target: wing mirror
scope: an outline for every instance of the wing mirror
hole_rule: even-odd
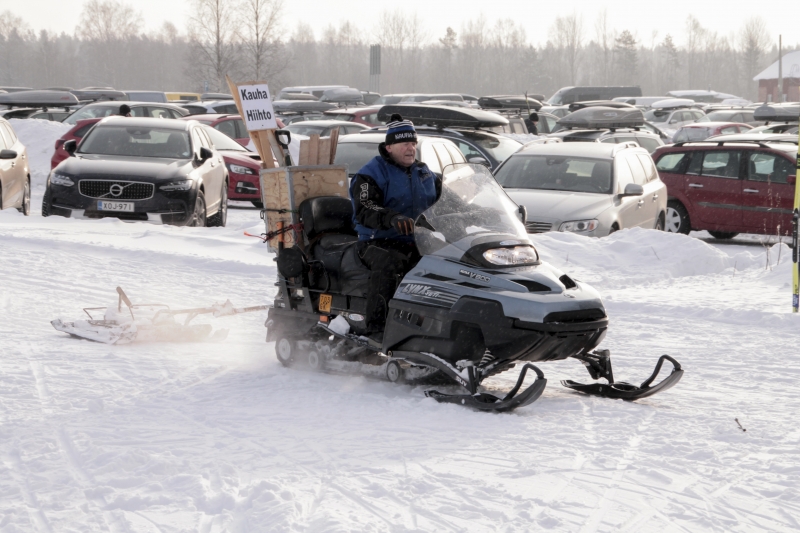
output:
[[[518,211],[520,219],[523,225],[526,224],[527,220],[527,208],[523,205],[519,205],[518,207]]]
[[[210,149],[201,146],[199,156],[200,156],[199,161],[202,163],[209,159],[213,158],[213,154]]]
[[[19,155],[16,151],[8,149],[2,149],[4,150],[0,150],[0,159],[15,159]]]
[[[74,156],[77,146],[77,142],[73,139],[64,142],[63,146],[64,150],[68,153],[69,156]]]
[[[643,196],[644,192],[643,186],[638,184],[632,183],[628,183],[625,187],[622,197],[635,196]]]
[[[474,164],[479,164],[484,166],[488,168],[492,167],[491,166],[488,160],[482,157],[475,156],[477,157],[468,158],[468,162]]]

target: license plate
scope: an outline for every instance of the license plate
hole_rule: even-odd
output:
[[[319,311],[322,312],[329,313],[331,309],[332,300],[332,296],[328,294],[321,294],[319,301]]]
[[[105,211],[130,212],[134,212],[134,204],[130,202],[120,202],[102,201],[98,201],[98,210]]]

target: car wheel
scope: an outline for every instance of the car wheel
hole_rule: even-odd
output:
[[[738,232],[728,232],[710,231],[709,229],[709,234],[716,239],[723,240],[727,240],[732,238],[739,234]]]
[[[207,222],[206,217],[206,204],[203,191],[198,190],[197,196],[195,204],[195,208],[186,225],[193,227],[205,227]]]
[[[227,182],[224,182],[220,197],[221,197],[219,210],[215,214],[208,218],[207,225],[210,227],[223,227],[226,225],[228,205],[227,188],[228,190]]]
[[[22,203],[19,209],[18,207],[19,212],[26,216],[30,216],[31,192],[30,183],[30,179],[27,179],[24,187]]]
[[[48,187],[45,192],[43,196],[41,212],[43,217],[47,217],[50,216],[50,204],[51,206],[50,191]]]
[[[691,227],[690,219],[688,213],[683,205],[677,201],[670,201],[668,203],[665,223],[666,231],[674,233],[689,234]]]
[[[259,209],[263,209],[263,203],[260,201],[251,201],[252,205]]]

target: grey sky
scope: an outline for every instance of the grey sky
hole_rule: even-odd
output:
[[[660,41],[669,32],[679,45],[683,43],[685,22],[688,15],[693,14],[703,26],[726,37],[737,31],[748,16],[761,15],[776,43],[778,34],[783,34],[785,43],[800,44],[797,16],[800,12],[797,0],[771,0],[768,4],[739,0],[729,0],[725,2],[702,0],[671,0],[667,2],[652,2],[645,0],[610,0],[603,2],[580,0],[560,0],[549,2],[530,0],[403,0],[399,2],[387,2],[383,0],[285,0],[284,26],[290,34],[301,19],[310,24],[318,37],[327,25],[349,19],[370,37],[382,10],[401,8],[420,15],[431,42],[443,35],[448,25],[458,32],[463,22],[483,14],[491,23],[500,18],[510,18],[524,25],[530,43],[537,45],[546,41],[548,29],[556,17],[577,11],[583,15],[588,40],[594,35],[594,23],[601,9],[607,9],[611,27],[619,30],[628,29],[649,46],[654,31],[658,32],[656,40]],[[77,24],[84,0],[0,0],[0,11],[9,10],[26,20],[33,28],[72,32]],[[158,28],[166,19],[171,21],[183,32],[190,9],[190,0],[136,0],[130,2],[143,13],[148,29]]]

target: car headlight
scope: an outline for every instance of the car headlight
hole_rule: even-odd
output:
[[[562,223],[559,229],[560,231],[573,232],[588,232],[593,231],[597,228],[599,224],[598,220],[594,219],[584,220],[570,221]]]
[[[236,174],[254,175],[257,173],[253,169],[241,165],[231,164],[228,167],[230,171]]]
[[[50,178],[50,183],[63,186],[73,186],[74,182],[71,178],[65,175],[57,173],[53,173]]]
[[[192,185],[192,180],[182,180],[173,182],[160,186],[159,189],[163,191],[185,191],[191,189]]]
[[[493,264],[500,265],[513,265],[532,264],[538,261],[538,254],[533,246],[517,246],[512,248],[500,248],[490,249],[484,252],[483,256],[485,260]]]

